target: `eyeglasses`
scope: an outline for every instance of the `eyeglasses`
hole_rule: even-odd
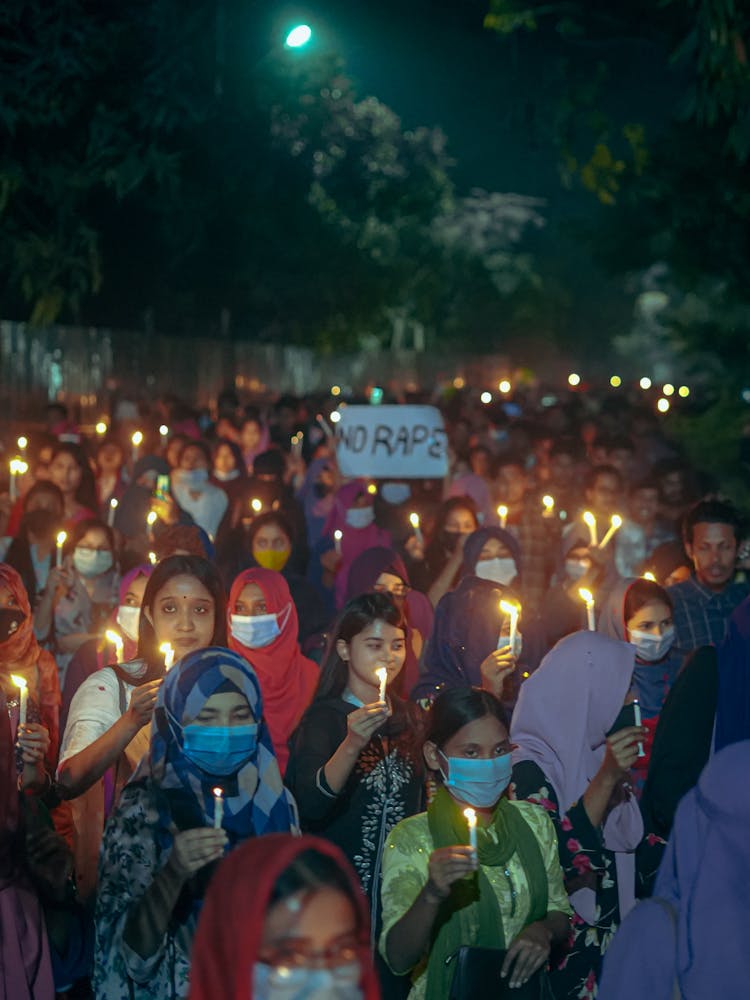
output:
[[[380,585],[376,584],[373,588],[376,593],[387,594],[394,597],[405,597],[410,592],[411,588],[403,584],[393,587],[389,587],[385,585]]]

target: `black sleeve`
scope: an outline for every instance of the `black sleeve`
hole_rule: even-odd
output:
[[[324,705],[313,705],[306,713],[292,738],[290,746],[290,757],[285,775],[285,783],[295,797],[303,827],[322,822],[338,807],[340,796],[332,792],[322,774],[322,769],[346,736],[346,723],[344,714]]]

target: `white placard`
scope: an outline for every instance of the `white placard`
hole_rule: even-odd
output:
[[[442,478],[448,474],[447,439],[442,416],[436,407],[421,405],[349,405],[341,409],[341,419],[336,426],[337,454],[341,474],[347,477],[365,477],[377,479],[429,478]]]

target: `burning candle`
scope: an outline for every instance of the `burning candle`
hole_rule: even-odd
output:
[[[60,531],[56,537],[56,566],[59,568],[62,564],[63,552],[63,548],[67,539],[67,533],[64,531]]]
[[[648,571],[642,574],[642,578],[656,583],[657,581],[656,577],[653,572]]]
[[[148,554],[148,558],[151,565],[156,565],[158,561],[158,558],[155,552],[151,551]]]
[[[589,631],[596,631],[595,616],[595,604],[593,594],[586,588],[579,588],[579,595],[584,602],[585,602],[587,614],[587,625]]]
[[[110,501],[109,506],[107,522],[109,527],[113,527],[115,518],[116,511],[119,504],[118,500],[113,496]]]
[[[165,448],[169,434],[169,427],[163,423],[159,428],[160,442],[162,448]]]
[[[174,652],[173,648],[169,642],[164,642],[159,647],[160,652],[164,655],[164,660],[165,672],[169,671],[173,665],[174,661]]]
[[[610,526],[598,547],[601,549],[605,548],[614,535],[622,525],[623,521],[621,517],[617,514],[613,514],[610,522]]]
[[[412,512],[409,516],[409,520],[411,525],[414,530],[414,536],[416,541],[419,545],[423,545],[424,541],[420,525],[420,518],[418,513]]]
[[[105,637],[115,648],[116,662],[120,664],[123,660],[124,650],[124,643],[122,638],[119,633],[112,629],[108,629],[105,633]]]
[[[134,464],[139,460],[140,447],[143,441],[143,433],[139,430],[134,432],[131,438],[131,442],[133,447],[132,454],[132,460]]]
[[[11,674],[10,678],[13,684],[19,688],[19,726],[26,725],[28,694],[28,688],[26,680],[19,675]]]
[[[517,631],[517,626],[520,609],[518,605],[502,599],[500,602],[500,610],[510,618],[510,627],[509,646],[512,653],[514,646]],[[501,647],[502,636],[499,636],[498,648]]]
[[[224,806],[223,799],[223,792],[221,788],[217,787],[213,788],[214,804],[214,819],[213,828],[217,830],[222,828]]]
[[[18,497],[18,491],[16,478],[18,474],[18,460],[14,458],[9,463],[10,478],[9,481],[9,497],[11,502],[15,502]]]
[[[108,429],[107,424],[103,421],[99,421],[95,426],[95,430],[97,435],[101,437],[105,435]]]
[[[584,523],[588,526],[590,538],[590,546],[597,546],[598,542],[597,523],[594,514],[590,511],[585,511],[582,516]]]
[[[634,711],[635,725],[640,727],[642,724],[642,718],[640,706],[638,699],[634,699],[633,704]],[[642,742],[638,741],[637,745],[638,749],[638,757],[640,758],[645,757],[645,753]]]
[[[151,510],[147,513],[146,520],[147,528],[147,532],[150,533],[153,527],[158,519],[158,515],[155,511]]]
[[[338,556],[341,556],[342,552],[342,548],[343,532],[339,529],[334,530],[334,537],[335,551]]]
[[[323,430],[327,438],[332,439],[334,435],[333,431],[330,426],[321,414],[316,414],[316,421]]]
[[[473,808],[467,807],[463,813],[467,821],[469,834],[469,845],[473,851],[477,852],[477,817],[476,812]]]
[[[505,505],[502,504],[497,507],[497,512],[500,523],[500,528],[505,529],[507,525],[508,509],[509,508]]]
[[[543,518],[550,518],[554,516],[555,499],[550,495],[546,495],[542,497],[543,511]]]
[[[299,459],[301,456],[304,437],[303,431],[292,436],[291,441],[291,451],[294,458]]]
[[[28,440],[26,436],[20,436],[17,441],[17,445],[21,454],[21,458],[25,458],[28,445]]]
[[[263,505],[261,500],[258,498],[253,498],[250,503],[251,509],[255,515],[259,514],[262,510]]]
[[[379,680],[379,702],[386,703],[387,668],[381,667],[376,670],[375,673]]]

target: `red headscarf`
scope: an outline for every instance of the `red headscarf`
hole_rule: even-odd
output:
[[[59,711],[61,700],[58,669],[54,657],[40,647],[34,634],[32,613],[27,593],[19,574],[7,564],[0,563],[0,584],[8,588],[25,618],[16,632],[0,645],[0,669],[4,674],[17,673],[27,680],[30,699],[37,703],[41,724],[49,731],[50,745],[47,757],[48,762],[53,771],[56,766],[59,746]]]
[[[263,696],[264,715],[272,740],[279,767],[283,777],[289,757],[288,740],[311,701],[319,676],[319,670],[316,664],[301,653],[298,642],[298,616],[286,581],[280,573],[260,567],[244,571],[234,581],[231,587],[227,611],[229,631],[229,647],[249,661],[257,674]],[[272,643],[263,648],[253,649],[243,646],[231,633],[231,618],[243,588],[250,583],[256,584],[262,592],[266,603],[267,613],[278,614],[281,633]]]
[[[192,952],[189,1000],[252,1000],[253,968],[257,960],[270,898],[276,881],[300,854],[312,849],[334,859],[351,886],[359,920],[359,942],[362,979],[360,986],[365,1000],[379,1000],[379,988],[370,953],[368,903],[350,863],[338,847],[323,839],[311,836],[296,837],[286,834],[271,834],[249,840],[230,853],[220,866],[209,886],[199,920]]]

